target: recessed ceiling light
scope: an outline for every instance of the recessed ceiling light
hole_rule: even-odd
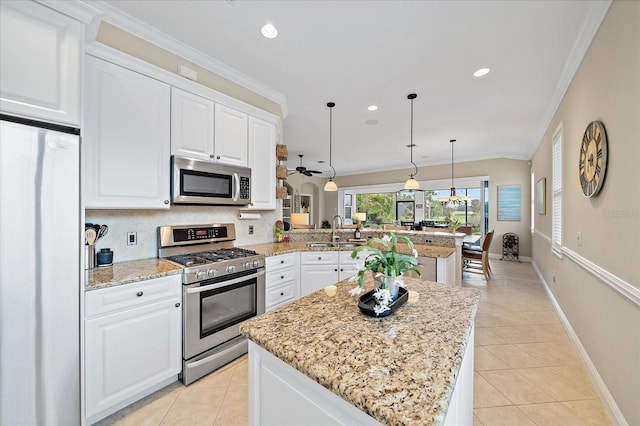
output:
[[[365,123],[369,125],[373,125],[378,124],[378,120],[373,120],[374,119],[370,120],[367,120]]]
[[[261,31],[262,35],[267,38],[270,39],[276,38],[278,34],[278,32],[275,26],[269,23],[262,26]]]
[[[473,73],[473,76],[476,77],[481,77],[488,74],[490,71],[490,69],[488,68],[481,68],[479,69]]]
[[[375,105],[372,105],[367,108],[370,111],[374,111],[378,109],[379,108]]]

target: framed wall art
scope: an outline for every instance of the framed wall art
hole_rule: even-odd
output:
[[[546,178],[542,178],[536,182],[536,187],[535,198],[536,212],[541,215],[546,215]]]
[[[502,185],[498,187],[498,198],[497,202],[498,206],[497,219],[499,221],[521,221],[521,185]]]

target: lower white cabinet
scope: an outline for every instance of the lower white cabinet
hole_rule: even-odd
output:
[[[181,370],[181,321],[182,315],[180,274],[125,285],[86,292],[85,351],[85,392],[87,424],[91,424],[176,380]]]
[[[367,250],[363,250],[357,253],[355,258],[351,258],[352,251],[341,251],[339,257],[339,280],[342,280],[350,278],[357,274],[359,267],[363,266],[366,257],[371,253]]]
[[[301,275],[300,288],[302,297],[333,284],[339,281],[339,251],[316,251],[314,252],[302,252],[300,261],[301,265],[300,270]]]
[[[299,276],[300,272],[299,263],[299,252],[294,252],[275,256],[267,257],[265,261],[266,270],[265,289],[265,310],[268,312],[296,300],[300,297],[300,291]]]

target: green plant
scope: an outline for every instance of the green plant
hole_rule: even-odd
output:
[[[446,218],[446,222],[449,228],[453,229],[455,232],[461,225],[462,227],[462,221],[455,215],[451,213],[450,213],[447,219]]]
[[[381,274],[388,277],[398,277],[405,272],[409,271],[413,271],[420,275],[420,271],[415,267],[418,263],[417,256],[417,252],[414,248],[413,243],[405,236],[397,236],[395,233],[391,232],[381,238],[373,238],[368,241],[366,245],[355,248],[350,257],[355,258],[360,251],[367,250],[371,252],[366,258],[363,266],[354,277],[357,281],[359,286],[362,287],[364,283],[364,275],[368,269],[376,274]],[[397,244],[398,240],[404,242],[412,251],[412,255],[402,254],[397,253]],[[379,245],[385,247],[384,251],[373,245]],[[384,279],[381,288],[385,288],[385,281]]]

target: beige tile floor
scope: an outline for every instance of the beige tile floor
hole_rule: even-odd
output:
[[[530,264],[507,261],[492,260],[493,275],[488,283],[481,274],[463,273],[464,286],[479,289],[482,294],[476,320],[474,395],[474,425],[550,425],[611,425],[610,421],[576,352]],[[176,383],[103,420],[99,425],[146,425],[150,426],[167,425],[248,425],[248,364],[245,356],[187,387]]]

